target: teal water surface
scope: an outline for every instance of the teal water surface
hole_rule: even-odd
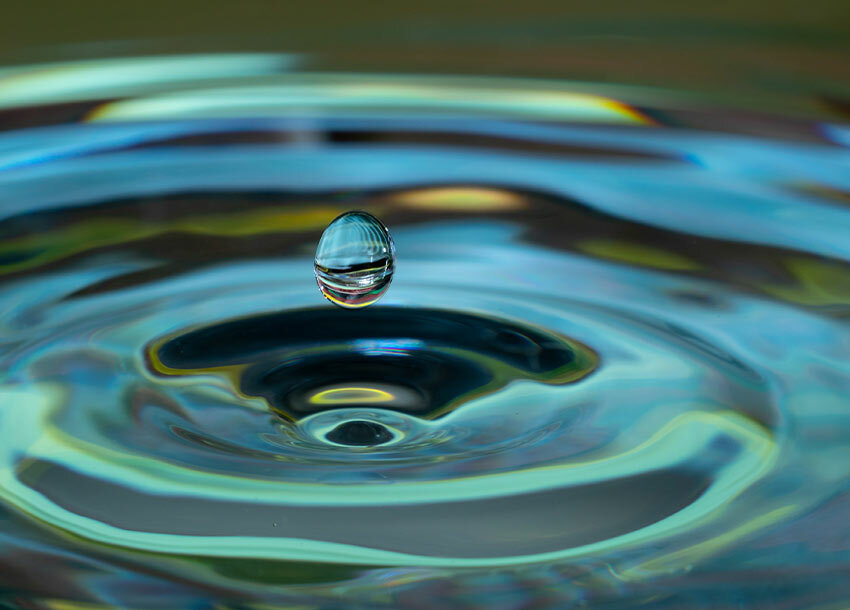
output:
[[[848,597],[850,477],[850,127],[789,118],[678,110],[679,99],[657,91],[536,80],[330,73],[301,71],[289,55],[238,54],[106,60],[16,68],[0,72],[0,344],[0,604],[23,608],[162,607],[306,608],[831,607]],[[390,226],[398,253],[391,291],[369,308],[347,311],[324,301],[312,276],[317,242],[330,221],[348,210],[363,210]]]

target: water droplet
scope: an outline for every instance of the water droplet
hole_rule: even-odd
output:
[[[351,211],[341,215],[331,222],[322,235],[317,248],[315,259],[315,272],[318,284],[324,296],[333,303],[345,308],[366,307],[381,298],[388,288],[394,271],[395,247],[387,228],[373,215],[360,211]]]

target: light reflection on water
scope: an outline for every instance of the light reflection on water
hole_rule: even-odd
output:
[[[3,580],[3,603],[73,601],[134,606],[225,598],[326,608],[351,599],[371,607],[404,607],[413,597],[509,605],[535,601],[557,607],[580,601],[624,608],[786,603],[809,607],[845,598],[847,482],[850,267],[847,127],[788,121],[781,135],[683,125],[660,93],[537,81],[286,72],[297,59],[273,54],[121,60],[6,70],[4,107],[37,106],[39,125],[6,129],[0,139],[0,360],[2,564],[11,576],[23,568],[44,578]],[[351,208],[374,213],[392,229],[399,257],[391,291],[367,311],[342,311],[322,303],[312,276],[316,241],[329,221]]]

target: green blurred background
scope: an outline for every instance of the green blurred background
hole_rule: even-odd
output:
[[[4,3],[0,26],[0,64],[16,64],[67,59],[179,52],[270,50],[313,54],[321,59],[312,68],[353,71],[408,72],[553,77],[586,82],[647,85],[697,93],[707,101],[733,101],[736,105],[808,116],[847,116],[850,90],[850,0],[742,0],[731,2],[492,1],[366,2],[195,0],[141,2],[94,0]]]

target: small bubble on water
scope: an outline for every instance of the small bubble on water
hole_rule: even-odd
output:
[[[387,291],[394,271],[395,251],[393,241],[387,229],[376,217],[361,211],[351,211],[340,215],[329,224],[322,235],[316,250],[314,270],[320,290],[329,301],[344,308],[355,308],[367,306],[377,301]]]

